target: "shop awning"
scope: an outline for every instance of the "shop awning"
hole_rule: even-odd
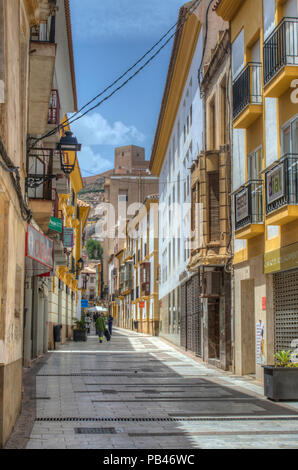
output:
[[[25,249],[26,261],[26,275],[32,276],[46,274],[53,271],[54,265],[54,242],[43,234],[30,225],[28,225],[26,237],[26,245]]]
[[[108,309],[103,307],[97,306],[95,307],[93,307],[88,309],[88,313],[93,313],[100,312],[107,313],[108,311]]]

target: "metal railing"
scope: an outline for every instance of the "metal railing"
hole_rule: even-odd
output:
[[[251,180],[246,183],[245,187],[240,190],[236,193],[234,197],[235,211],[235,229],[236,231],[248,225],[253,224],[263,224],[263,184],[262,180]]]
[[[298,154],[286,154],[281,158],[279,162],[266,172],[265,176],[266,194],[266,214],[269,214],[282,207],[288,205],[298,205]]]
[[[49,109],[48,120],[48,124],[60,125],[60,102],[59,97],[58,90],[52,90],[51,92]]]
[[[284,18],[266,40],[264,43],[264,86],[285,66],[290,65],[298,65],[298,18]]]
[[[233,82],[233,119],[235,119],[248,105],[253,104],[262,104],[262,96],[261,73],[262,68],[261,63],[248,63],[246,66],[235,79]]]

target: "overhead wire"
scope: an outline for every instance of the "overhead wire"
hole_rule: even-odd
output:
[[[140,58],[122,74],[101,92],[93,98],[72,116],[64,121],[62,125],[59,125],[54,129],[37,139],[34,139],[34,144],[29,148],[29,152],[36,147],[37,143],[54,134],[80,119],[98,107],[110,98],[121,89],[144,69],[160,53],[183,26],[193,12],[200,4],[203,0],[194,0],[190,6],[186,10],[183,15],[155,44]],[[0,136],[0,153],[5,163],[0,161],[0,167],[10,173],[12,182],[17,194],[21,210],[21,217],[27,222],[31,220],[32,214],[24,200],[21,188],[20,179],[19,168],[15,166],[9,157]],[[123,78],[145,59],[168,35],[176,26],[176,30],[158,50],[132,75],[111,93],[94,106],[92,107],[82,114],[80,113],[97,99],[103,95]]]
[[[119,77],[111,84],[85,105],[68,119],[46,134],[34,140],[34,143],[30,150],[34,148],[37,143],[44,139],[53,135],[73,123],[81,119],[92,111],[97,108],[119,91],[138,75],[142,70],[154,60],[183,26],[191,15],[198,7],[203,0],[194,0],[191,5],[187,8],[182,17],[183,21],[180,17],[178,22],[174,25],[163,35],[161,39],[154,44],[134,65],[130,67]],[[176,31],[172,34],[170,36],[154,54],[126,80],[108,95],[91,108],[90,108],[82,114],[81,111],[83,110],[110,89],[123,78],[148,56],[167,36],[171,32],[174,27],[176,27]]]

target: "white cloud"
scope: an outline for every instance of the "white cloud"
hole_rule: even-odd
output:
[[[78,155],[80,168],[83,176],[92,176],[92,174],[99,174],[113,168],[114,162],[109,160],[102,157],[100,153],[95,152],[90,146],[83,146],[81,151]]]
[[[72,19],[74,31],[77,40],[97,38],[105,39],[118,37],[129,38],[141,35],[143,37],[150,37],[154,36],[159,32],[167,30],[170,25],[174,24],[177,20],[179,9],[183,3],[179,0],[147,0],[88,0],[88,9],[82,0],[73,0],[72,5]]]
[[[145,136],[134,126],[127,126],[119,120],[111,124],[99,113],[93,113],[92,115],[88,115],[77,121],[70,126],[81,144],[90,146],[97,145],[106,145],[117,146],[128,145],[137,143],[141,143],[145,140]]]

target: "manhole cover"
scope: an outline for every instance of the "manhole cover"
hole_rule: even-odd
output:
[[[116,429],[114,428],[74,428],[76,434],[116,434]]]

